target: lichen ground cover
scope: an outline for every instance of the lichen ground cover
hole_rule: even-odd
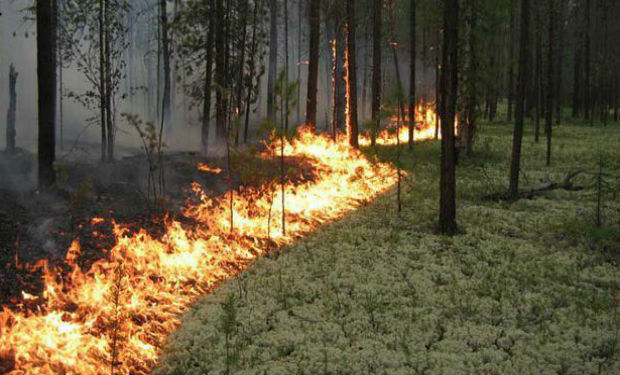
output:
[[[314,234],[261,259],[236,278],[226,281],[188,311],[179,330],[170,337],[156,374],[312,374],[319,373],[360,374],[448,374],[465,373],[488,374],[620,374],[620,183],[620,132],[616,126],[599,127],[599,132],[580,124],[564,124],[555,129],[552,167],[544,167],[545,142],[534,143],[529,125],[524,139],[522,185],[534,185],[542,181],[561,181],[570,171],[583,170],[574,182],[586,188],[580,191],[553,190],[535,198],[513,203],[484,199],[488,195],[506,188],[512,127],[507,124],[483,124],[476,142],[476,155],[461,158],[457,174],[457,211],[461,235],[450,238],[434,234],[438,194],[438,143],[418,144],[412,153],[403,150],[401,164],[409,172],[403,184],[403,212],[397,217],[393,190],[338,222],[325,225]],[[606,175],[601,207],[602,227],[595,226],[596,176],[601,161]],[[375,157],[394,162],[395,148],[381,148]]]

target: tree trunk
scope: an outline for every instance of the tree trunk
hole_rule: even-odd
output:
[[[459,4],[458,0],[445,0],[444,9],[444,31],[443,58],[441,79],[442,113],[442,141],[440,187],[440,199],[439,232],[443,234],[452,235],[457,231],[456,219],[455,190],[456,185],[455,176],[455,120],[458,89],[458,64],[457,60],[458,54],[458,16]]]
[[[585,19],[586,17],[584,37],[585,35],[585,62],[584,93],[584,119],[590,119],[593,115],[592,111],[591,94],[591,44],[590,21],[591,23],[590,14],[591,9],[590,4],[590,0],[586,0]]]
[[[171,111],[171,77],[170,54],[167,9],[166,4],[168,0],[160,0],[160,13],[161,33],[164,76],[164,82],[162,102],[162,110],[161,129],[166,125],[168,133],[171,129],[170,127]]]
[[[56,83],[56,40],[54,6],[55,0],[37,0],[36,5],[37,40],[37,68],[38,90],[38,178],[39,188],[47,188],[54,184],[55,180],[54,164],[55,158]]]
[[[267,118],[274,123],[276,119],[275,100],[275,82],[277,75],[278,40],[277,11],[278,4],[276,0],[270,0],[270,28],[269,51],[269,61],[267,91]]]
[[[517,82],[517,88],[515,120],[511,161],[509,191],[509,198],[514,200],[518,199],[519,193],[518,189],[519,187],[520,161],[523,130],[527,75],[529,74],[529,59],[530,55],[529,50],[529,0],[521,0],[521,21],[519,57],[519,64]]]
[[[514,90],[514,47],[515,31],[514,8],[514,0],[511,0],[510,5],[510,37],[509,56],[508,65],[509,63],[508,98],[507,119],[508,123],[512,121],[513,110]]]
[[[573,89],[572,112],[572,118],[574,119],[578,117],[580,112],[581,107],[580,103],[581,93],[581,64],[582,58],[581,53],[580,42],[578,42],[574,55],[574,66]]]
[[[298,84],[301,85],[301,70],[302,54],[301,56],[302,48],[302,15],[303,7],[302,2],[305,0],[298,0],[298,29],[297,42],[298,42],[297,49],[297,69],[296,76]],[[297,95],[297,102],[296,121],[297,125],[301,123],[301,90],[298,85]]]
[[[201,151],[203,156],[207,156],[208,152],[211,113],[212,83],[212,72],[214,52],[215,26],[214,14],[215,14],[215,0],[206,0],[208,3],[208,25],[206,49],[206,58],[205,77],[203,95],[203,114],[201,132]]]
[[[412,149],[414,141],[414,134],[416,122],[415,114],[416,100],[416,0],[410,0],[410,44],[410,75],[409,106],[408,137],[409,135],[408,144],[409,149]]]
[[[543,73],[542,60],[542,44],[541,37],[539,32],[536,37],[536,48],[535,87],[535,142],[539,142],[540,132],[540,123],[543,111],[543,81],[542,77]],[[537,17],[537,21],[539,21],[539,17]]]
[[[439,136],[439,132],[443,114],[442,109],[440,90],[441,80],[441,73],[442,69],[439,58],[442,48],[440,44],[441,42],[441,30],[438,25],[436,32],[435,55],[435,109],[436,113],[435,120],[435,131],[434,138],[437,140]]]
[[[111,21],[110,15],[112,12],[110,5],[110,0],[104,0],[104,12],[105,26],[104,30],[105,52],[105,79],[106,83],[105,88],[106,119],[107,133],[107,158],[108,162],[112,162],[114,159],[114,146],[115,128],[112,109],[113,86],[112,82],[111,37],[110,29]]]
[[[549,23],[548,28],[548,36],[549,40],[547,62],[548,66],[547,73],[547,92],[546,115],[546,138],[547,142],[546,159],[546,165],[549,166],[551,162],[551,144],[553,120],[555,84],[554,83],[554,55],[555,33],[554,26],[555,20],[554,0],[548,0]]]
[[[6,149],[7,153],[12,154],[15,152],[16,146],[15,137],[16,139],[16,104],[17,100],[16,91],[16,85],[18,74],[15,69],[13,64],[11,64],[9,74],[9,106],[7,114],[6,142]]]
[[[346,98],[347,102],[346,111],[346,116],[347,132],[350,146],[359,147],[358,135],[357,102],[357,86],[356,63],[356,49],[355,44],[356,40],[355,33],[355,0],[347,0],[346,5],[346,48],[345,57],[346,79]]]
[[[478,76],[476,48],[475,41],[475,34],[477,30],[477,16],[474,1],[470,0],[469,29],[468,41],[469,47],[469,69],[468,74],[469,86],[467,104],[467,115],[464,134],[460,135],[464,138],[464,144],[466,155],[470,156],[473,152],[473,141],[476,129],[476,116],[477,94],[477,76]]]
[[[289,122],[289,112],[290,108],[289,103],[290,97],[288,94],[289,70],[289,50],[288,46],[289,44],[288,21],[288,1],[283,1],[284,7],[283,6],[284,14],[283,16],[284,20],[284,51],[285,55],[284,72],[284,118],[283,120],[284,124],[284,128],[288,133]]]
[[[319,55],[320,31],[320,0],[311,0],[309,12],[310,10],[309,26],[310,30],[309,47],[309,69],[307,86],[306,117],[306,124],[313,132],[316,128],[317,108],[317,97],[318,77]]]
[[[105,161],[107,157],[107,140],[106,107],[106,92],[105,59],[105,20],[105,9],[104,0],[99,0],[99,12],[98,17],[99,25],[99,33],[98,37],[99,47],[99,105],[101,129],[101,161]]]
[[[251,102],[252,104],[252,93],[253,89],[255,72],[256,68],[255,64],[257,43],[258,15],[259,11],[262,7],[262,0],[259,0],[254,3],[252,30],[252,36],[249,66],[249,77],[247,81],[247,96],[246,100],[244,134],[243,142],[247,144],[248,138],[249,121]]]
[[[381,86],[381,82],[382,42],[382,16],[383,0],[373,0],[373,59],[372,82],[372,118],[375,128],[371,133],[371,145],[375,147],[376,135],[380,127]]]
[[[564,29],[565,17],[565,4],[560,1],[558,13],[558,23],[557,21],[558,29],[558,41],[556,57],[555,78],[554,76],[555,84],[555,89],[554,93],[555,101],[556,123],[557,125],[561,125],[562,113],[562,81],[563,71],[564,49],[565,27]]]
[[[226,31],[225,27],[226,17],[226,13],[224,7],[223,0],[216,0],[215,23],[215,42],[216,66],[215,70],[216,90],[216,139],[219,141],[226,140],[227,132],[227,101],[228,93],[224,92],[227,85],[227,65]]]

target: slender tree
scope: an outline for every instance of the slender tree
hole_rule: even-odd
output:
[[[416,101],[416,0],[410,0],[410,77],[409,100],[409,108],[408,137],[409,135],[408,143],[409,149],[413,148],[415,127],[416,123],[415,113]]]
[[[9,71],[9,107],[7,113],[6,141],[6,149],[7,153],[12,154],[16,151],[16,144],[15,140],[16,136],[16,104],[17,100],[16,91],[16,86],[18,74],[15,69],[14,65],[11,63]]]
[[[519,63],[517,83],[515,122],[513,138],[513,143],[511,161],[509,190],[508,194],[510,199],[514,200],[518,199],[518,195],[520,166],[521,149],[523,130],[526,89],[526,83],[529,66],[529,17],[529,0],[521,0],[521,21],[519,57]]]
[[[359,146],[358,136],[359,134],[358,126],[357,109],[357,86],[356,63],[356,43],[355,29],[356,25],[355,20],[355,0],[346,0],[346,46],[345,59],[346,75],[346,98],[347,102],[346,111],[346,116],[347,132],[350,146],[357,147]]]
[[[545,119],[546,121],[545,127],[546,131],[546,144],[547,148],[546,153],[546,165],[549,166],[551,162],[551,147],[553,122],[554,100],[555,87],[554,82],[554,56],[555,34],[555,17],[554,0],[548,0],[548,11],[549,15],[548,30],[548,35],[549,41],[548,45],[547,66],[547,94]]]
[[[277,0],[270,0],[269,4],[270,12],[270,29],[269,52],[269,61],[267,91],[267,115],[269,120],[275,123],[276,110],[275,105],[275,83],[277,76],[278,39],[277,14],[278,4]]]
[[[320,24],[320,0],[309,0],[311,1],[309,9],[310,14],[309,21],[310,34],[309,43],[309,69],[307,87],[306,122],[307,126],[314,130],[316,126],[317,108],[318,67],[319,63]]]
[[[164,74],[163,77],[164,80],[162,102],[161,104],[162,108],[162,114],[160,132],[161,133],[165,125],[170,131],[171,105],[171,77],[170,54],[170,48],[169,27],[167,11],[167,0],[159,0],[160,24],[163,65]]]
[[[441,170],[440,179],[440,199],[439,232],[443,234],[452,235],[457,232],[455,193],[456,184],[455,173],[455,122],[458,82],[458,28],[459,0],[445,0],[444,9],[444,30],[443,57],[441,83],[442,133]]]
[[[372,86],[372,118],[375,129],[371,133],[371,141],[373,147],[376,141],[376,133],[380,127],[380,116],[381,94],[381,82],[382,42],[382,18],[383,0],[373,0],[373,38],[372,47],[373,51]]]
[[[55,0],[37,0],[36,5],[37,40],[37,68],[38,90],[38,182],[40,188],[49,188],[55,181],[55,174],[53,166],[55,159],[56,83],[56,41],[54,4]]]
[[[208,13],[204,15],[208,18],[207,27],[206,49],[205,72],[205,76],[203,90],[203,113],[201,131],[201,150],[203,155],[206,156],[208,152],[209,135],[211,115],[212,81],[213,76],[212,71],[214,55],[215,25],[214,14],[215,16],[215,0],[205,0],[208,6],[206,8]]]
[[[226,89],[228,86],[228,69],[227,60],[228,50],[226,41],[227,37],[227,31],[225,26],[227,13],[222,0],[216,0],[215,21],[215,45],[216,65],[215,69],[216,91],[216,137],[218,141],[226,140],[227,133],[228,105],[228,94]]]

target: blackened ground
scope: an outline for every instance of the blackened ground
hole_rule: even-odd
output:
[[[164,213],[179,219],[186,225],[192,225],[191,221],[180,216],[180,209],[193,197],[190,188],[193,182],[199,183],[208,195],[216,197],[231,189],[262,185],[268,181],[279,181],[280,161],[265,159],[258,156],[259,149],[247,149],[233,152],[231,159],[231,178],[229,178],[226,158],[205,159],[196,153],[186,152],[172,153],[164,156],[165,184],[165,198],[157,204],[146,198],[149,164],[143,155],[129,156],[112,163],[102,163],[93,161],[67,160],[59,162],[57,168],[57,186],[48,192],[35,189],[36,155],[21,151],[16,155],[0,154],[0,306],[18,302],[23,291],[36,294],[40,286],[40,275],[26,270],[24,264],[33,264],[42,259],[59,263],[74,239],[79,239],[83,253],[79,262],[83,268],[102,258],[113,245],[112,221],[137,229],[143,228],[156,237],[162,233]],[[304,159],[286,158],[285,173],[287,181],[300,181],[314,178],[312,168]],[[199,162],[223,170],[219,174],[200,171],[198,167]],[[96,217],[104,218],[103,222],[91,219]]]

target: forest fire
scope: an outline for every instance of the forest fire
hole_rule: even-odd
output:
[[[221,280],[236,274],[275,244],[285,244],[311,231],[324,222],[332,221],[388,189],[397,179],[395,170],[390,164],[370,162],[360,151],[348,146],[345,136],[333,142],[327,135],[315,135],[302,128],[298,137],[284,145],[284,156],[305,157],[316,171],[316,179],[295,184],[289,183],[285,186],[286,202],[286,236],[282,232],[281,223],[278,219],[282,211],[279,186],[264,186],[235,193],[232,206],[228,194],[215,198],[208,197],[196,183],[192,187],[201,203],[187,205],[183,213],[200,224],[187,229],[178,222],[171,219],[162,238],[154,238],[143,229],[134,234],[121,225],[113,224],[116,241],[107,258],[97,261],[87,270],[81,270],[77,263],[81,251],[79,241],[75,240],[66,253],[64,265],[55,267],[43,261],[31,268],[43,271],[44,290],[39,297],[23,292],[23,303],[12,309],[4,307],[0,314],[0,373],[17,374],[147,374],[154,366],[167,335],[178,326],[180,315],[199,297]],[[268,145],[263,158],[277,157],[281,145],[276,141]],[[231,208],[235,227],[230,226]]]
[[[430,104],[419,103],[416,109],[416,127],[414,133],[414,141],[421,141],[435,139],[436,135],[439,140],[441,137],[441,132],[436,130],[436,126],[441,124],[441,121],[437,119],[437,115],[434,106]],[[396,133],[398,118],[396,114],[390,118],[390,122],[385,129],[377,135],[376,144],[381,145],[388,146],[397,144]],[[407,123],[401,120],[400,127],[399,136],[398,136],[400,144],[406,144],[409,139],[409,135]],[[368,136],[361,136],[359,142],[361,146],[367,146],[371,145],[371,138]]]

